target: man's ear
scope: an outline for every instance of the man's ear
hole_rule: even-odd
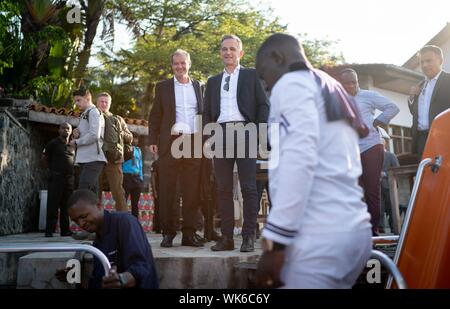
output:
[[[284,55],[280,53],[280,52],[276,50],[272,50],[270,54],[270,56],[277,65],[284,65],[285,63],[285,59]]]

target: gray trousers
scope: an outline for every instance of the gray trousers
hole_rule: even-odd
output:
[[[80,174],[79,181],[78,189],[88,189],[92,191],[97,195],[98,195],[99,184],[98,180],[101,173],[105,165],[105,162],[99,161],[94,161],[96,162],[82,163],[80,164],[81,170]]]

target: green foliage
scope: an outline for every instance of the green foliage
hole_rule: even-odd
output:
[[[0,74],[2,74],[6,68],[10,68],[13,66],[15,50],[19,47],[16,37],[20,31],[20,29],[17,23],[19,14],[19,7],[15,1],[5,1],[0,2],[0,69]]]
[[[1,2],[0,25],[0,37],[2,42],[10,42],[0,47],[0,83],[6,90],[9,95],[30,98],[34,98],[44,104],[51,106],[63,106],[68,100],[73,84],[71,80],[71,72],[76,60],[75,53],[80,40],[80,25],[67,23],[66,17],[69,7],[65,6],[66,1],[47,0],[29,1]]]
[[[70,106],[70,92],[81,79],[95,92],[109,91],[113,98],[112,111],[128,117],[146,117],[151,107],[155,83],[171,76],[170,55],[178,48],[187,50],[192,56],[191,76],[204,82],[211,76],[224,69],[219,55],[220,40],[224,34],[236,34],[242,39],[245,54],[240,64],[253,68],[257,49],[266,37],[276,32],[286,32],[286,27],[268,10],[262,11],[250,6],[248,1],[230,0],[112,0],[78,0],[82,13],[82,22],[70,24],[65,20],[70,7],[66,6],[67,0],[0,0],[0,85],[5,88],[8,94],[34,98],[49,106]],[[343,61],[343,56],[332,52],[335,41],[311,39],[301,34],[307,55],[315,66],[327,65]],[[113,53],[114,23],[117,19],[126,24],[135,43],[132,49]],[[94,39],[103,43],[103,49],[97,57],[103,64],[96,68],[86,68]],[[96,36],[99,20],[103,22],[102,34]]]
[[[34,98],[38,99],[40,103],[49,106],[59,107],[63,107],[67,106],[67,99],[70,98],[72,90],[74,86],[74,82],[72,80],[61,77],[57,77],[48,75],[50,76],[41,76],[37,77],[30,81],[27,88],[23,90],[23,95],[27,94],[31,94]]]
[[[305,50],[305,53],[313,66],[317,67],[332,66],[340,63],[344,63],[344,58],[342,53],[338,53],[334,52],[337,41],[327,39],[323,39],[311,38],[308,34],[305,33],[297,35]]]
[[[234,0],[192,0],[188,1],[166,1],[155,6],[144,6],[136,7],[134,12],[129,12],[129,16],[138,16],[142,18],[139,28],[145,30],[145,34],[137,39],[132,50],[122,50],[111,57],[105,52],[99,55],[100,60],[106,64],[101,68],[110,74],[111,78],[116,81],[116,87],[133,89],[134,93],[129,91],[132,96],[123,101],[113,97],[115,104],[127,106],[127,110],[133,111],[131,104],[138,101],[137,110],[132,114],[142,117],[146,117],[152,104],[153,90],[155,83],[172,75],[172,70],[170,64],[170,55],[178,48],[185,49],[191,54],[192,66],[190,73],[191,76],[204,82],[211,76],[223,70],[223,65],[219,56],[220,42],[224,34],[236,34],[242,39],[245,54],[241,62],[244,67],[253,67],[257,49],[267,36],[276,32],[284,32],[285,28],[278,19],[268,17],[271,12],[260,12]]]

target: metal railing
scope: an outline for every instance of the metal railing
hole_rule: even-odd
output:
[[[25,252],[87,252],[93,255],[98,258],[103,267],[105,274],[108,274],[111,267],[109,261],[105,255],[98,249],[90,245],[81,244],[65,243],[50,243],[43,242],[39,243],[0,243],[0,253]]]
[[[391,259],[385,254],[380,251],[376,250],[372,250],[371,254],[371,258],[373,258],[379,260],[384,267],[389,271],[391,280],[392,276],[395,280],[398,288],[401,289],[407,289],[407,284],[400,271]]]
[[[374,244],[385,243],[394,243],[398,242],[399,238],[399,236],[397,235],[390,235],[388,236],[378,236],[372,237],[372,240]]]

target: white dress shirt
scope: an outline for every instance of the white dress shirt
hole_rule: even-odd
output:
[[[358,183],[358,179],[362,172],[358,143],[358,133],[344,120],[329,122],[326,117],[325,103],[320,88],[309,71],[298,71],[284,74],[277,82],[272,90],[269,125],[280,124],[279,135],[270,135],[272,149],[269,165],[269,184],[270,194],[273,205],[268,217],[266,226],[262,233],[265,238],[287,245],[300,241],[303,235],[357,231],[370,228],[370,217],[366,205],[362,202],[363,192]]]
[[[234,121],[245,121],[245,119],[240,112],[238,107],[237,96],[237,89],[239,76],[240,66],[239,64],[231,74],[229,74],[224,70],[221,86],[220,99],[220,114],[217,122],[222,123]],[[225,84],[228,77],[230,76],[228,92],[224,88]]]
[[[429,113],[432,95],[437,81],[442,71],[441,71],[431,80],[427,79],[423,88],[418,98],[418,130],[421,131],[428,130],[430,126],[429,121]]]
[[[197,132],[198,130],[197,124],[195,120],[197,113],[197,100],[194,88],[191,79],[187,84],[180,83],[174,76],[175,104],[176,102],[176,122],[172,130],[173,132],[178,133],[192,134]]]

